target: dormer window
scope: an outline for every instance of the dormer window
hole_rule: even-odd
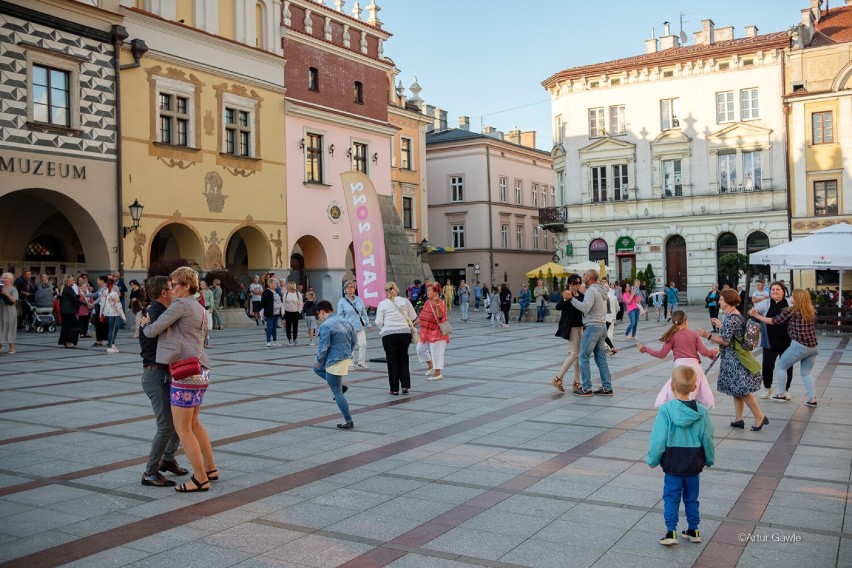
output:
[[[363,104],[363,83],[357,80],[354,84],[354,102],[357,104]]]
[[[319,90],[319,76],[318,69],[314,67],[310,67],[309,69],[308,86],[309,90],[316,92],[320,91]]]

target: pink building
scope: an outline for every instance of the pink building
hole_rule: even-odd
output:
[[[438,110],[436,129],[426,135],[429,224],[429,242],[440,250],[429,255],[429,261],[434,277],[443,283],[448,278],[456,283],[463,278],[472,283],[479,281],[487,284],[508,283],[514,294],[526,280],[525,272],[550,260],[553,254],[553,238],[539,228],[539,208],[554,206],[555,196],[550,154],[535,148],[535,133],[515,131],[505,134],[487,128],[484,134],[470,132],[467,117],[460,117],[461,128],[447,130],[445,114]]]

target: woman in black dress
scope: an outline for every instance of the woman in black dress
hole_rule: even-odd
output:
[[[500,301],[500,308],[504,317],[504,322],[503,327],[509,327],[509,313],[512,303],[512,294],[509,288],[508,284],[501,284],[499,295]]]
[[[74,277],[70,275],[66,275],[64,279],[64,286],[60,298],[61,329],[58,341],[58,345],[62,345],[66,348],[76,348],[79,336],[79,324],[77,315],[80,307],[83,303],[74,288]]]

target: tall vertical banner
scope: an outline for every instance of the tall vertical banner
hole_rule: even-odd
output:
[[[377,194],[374,185],[365,174],[355,171],[341,173],[345,201],[352,232],[356,280],[358,293],[366,306],[377,307],[383,296],[387,271],[383,227]]]

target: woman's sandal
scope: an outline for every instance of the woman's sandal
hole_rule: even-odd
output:
[[[193,475],[190,479],[191,483],[192,482],[197,486],[192,489],[187,488],[187,483],[184,483],[175,487],[175,492],[205,492],[209,490],[209,487],[207,487],[210,483],[209,479],[203,482],[199,482]]]
[[[552,386],[561,392],[565,393],[565,390],[563,384],[563,380],[558,377],[555,377],[551,382]]]
[[[218,471],[217,469],[213,469],[213,470],[206,471],[207,476],[209,481],[218,481],[219,479]]]

